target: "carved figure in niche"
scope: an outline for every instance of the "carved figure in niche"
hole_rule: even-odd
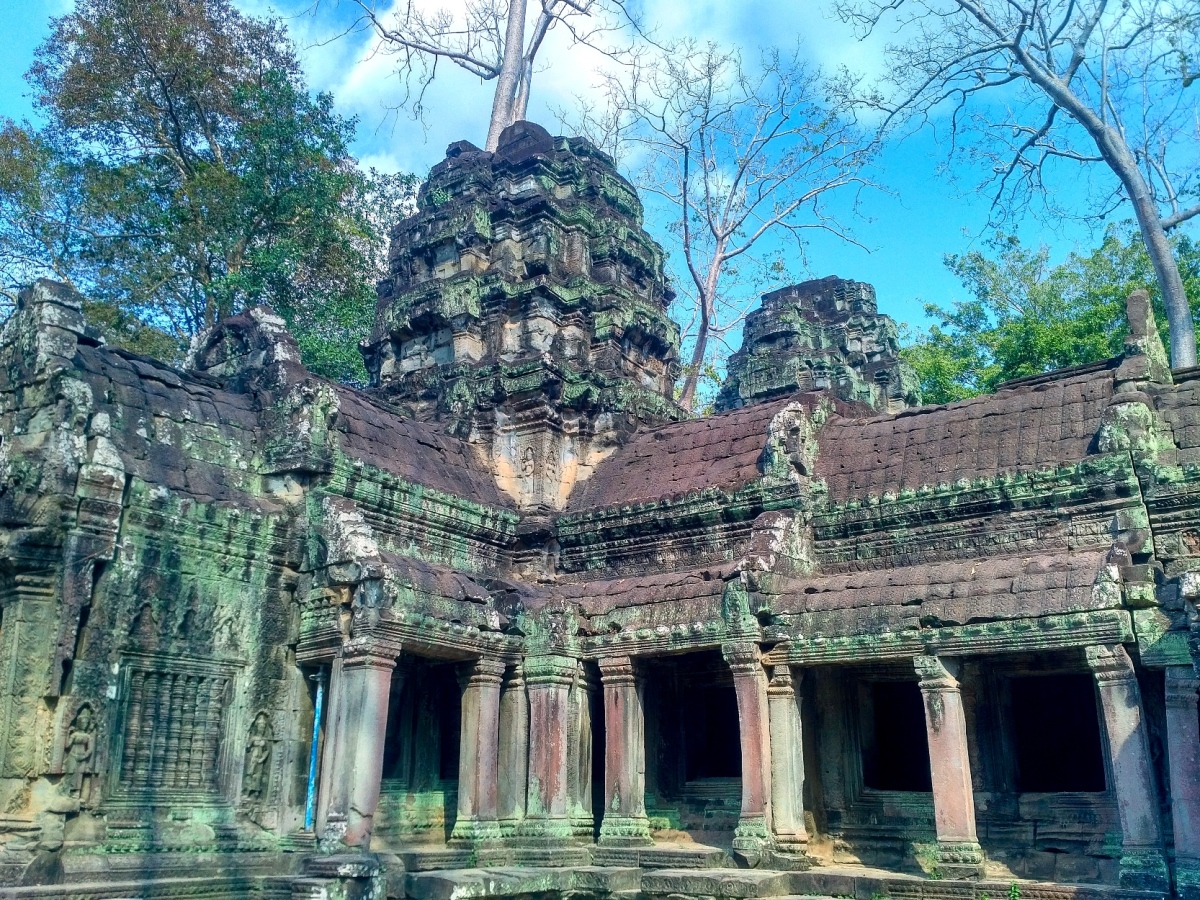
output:
[[[536,471],[535,454],[532,447],[526,447],[523,452],[522,457],[522,474],[526,476],[532,476]]]
[[[139,639],[143,643],[152,642],[157,635],[158,627],[157,618],[149,602],[141,604],[131,624],[129,631],[130,637]]]
[[[232,652],[237,652],[237,646],[234,621],[231,616],[226,616],[220,620],[216,626],[214,633],[214,642],[216,647],[221,650]]]
[[[95,747],[95,718],[91,705],[85,703],[76,713],[69,728],[67,738],[64,746],[63,771],[67,778],[70,794],[77,797],[82,797],[84,779],[92,770],[92,763]]]
[[[243,796],[252,801],[259,801],[266,795],[269,778],[269,764],[272,746],[272,730],[268,714],[264,711],[259,711],[251,727],[245,753],[245,767],[243,781]]]

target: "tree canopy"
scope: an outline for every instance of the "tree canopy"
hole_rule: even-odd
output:
[[[386,230],[412,201],[413,178],[361,171],[347,149],[356,123],[335,113],[329,94],[310,95],[285,30],[278,22],[242,15],[226,0],[80,0],[71,14],[55,19],[28,75],[45,126],[0,122],[0,278],[10,296],[18,285],[44,273],[71,282],[94,301],[93,314],[115,344],[164,357],[178,356],[195,333],[249,304],[269,303],[289,321],[312,368],[332,377],[355,380],[363,372],[355,343],[373,319],[374,282],[383,271]]]
[[[907,345],[901,353],[917,370],[925,403],[949,402],[994,390],[1001,382],[1107,358],[1121,352],[1126,329],[1124,300],[1133,290],[1149,288],[1165,339],[1166,324],[1154,267],[1134,226],[1110,226],[1101,245],[1089,254],[1073,253],[1060,265],[1051,265],[1048,247],[1028,248],[1013,235],[999,234],[989,244],[988,251],[946,256],[945,265],[959,278],[970,297],[946,307],[928,303],[924,311],[938,322]],[[1200,245],[1185,235],[1177,235],[1171,243],[1192,310],[1200,309]]]

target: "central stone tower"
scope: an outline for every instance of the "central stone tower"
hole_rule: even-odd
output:
[[[438,422],[488,455],[499,484],[527,514],[562,509],[573,487],[633,429],[676,419],[683,415],[670,397],[678,371],[679,330],[666,313],[673,295],[664,279],[662,250],[642,228],[642,207],[633,187],[617,173],[611,159],[582,138],[555,138],[536,124],[521,121],[506,129],[494,154],[462,141],[452,145],[419,192],[417,213],[400,223],[392,233],[388,278],[381,282],[374,330],[364,349],[373,389],[418,419]]]

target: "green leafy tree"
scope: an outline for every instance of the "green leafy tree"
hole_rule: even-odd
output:
[[[47,126],[39,131],[8,122],[0,133],[0,271],[7,289],[42,272],[71,281],[105,310],[98,318],[113,342],[160,356],[178,356],[193,334],[249,304],[268,303],[288,319],[312,368],[334,378],[356,380],[363,375],[355,343],[373,319],[373,283],[384,271],[386,230],[412,203],[413,179],[361,171],[348,151],[355,123],[334,113],[330,95],[309,95],[287,34],[278,22],[241,15],[228,0],[79,0],[72,14],[56,19],[28,75]]]
[[[945,403],[991,391],[1002,382],[1103,359],[1121,352],[1126,329],[1124,300],[1134,289],[1150,289],[1163,337],[1167,338],[1166,319],[1153,265],[1137,233],[1130,227],[1109,227],[1101,246],[1088,255],[1072,254],[1061,265],[1051,266],[1048,248],[1028,249],[1013,235],[999,235],[989,243],[989,251],[947,256],[945,262],[972,297],[946,307],[928,303],[924,310],[937,322],[926,332],[910,338],[902,354],[917,370],[926,402]],[[1173,238],[1173,252],[1193,311],[1200,308],[1200,246],[1184,234]]]

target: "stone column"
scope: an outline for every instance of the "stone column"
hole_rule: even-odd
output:
[[[1123,646],[1115,644],[1086,647],[1086,659],[1094,673],[1097,683],[1113,782],[1122,830],[1123,844],[1119,879],[1122,887],[1142,890],[1169,891],[1170,885],[1162,845],[1158,808],[1150,759],[1148,737],[1143,715],[1140,691],[1133,665]]]
[[[334,668],[332,693],[336,699],[331,705],[325,752],[328,780],[328,797],[323,834],[323,841],[339,840],[345,846],[365,850],[369,849],[374,816],[379,799],[390,690],[395,658],[364,650],[346,654]]]
[[[957,661],[931,656],[916,656],[914,661],[924,705],[936,826],[938,865],[946,876],[953,878],[979,877],[982,873],[983,855],[977,838],[974,802],[964,709],[957,674]]]
[[[510,837],[515,831],[517,824],[524,818],[528,785],[529,725],[529,704],[522,665],[518,663],[510,668],[501,690],[499,711],[498,812],[502,833]]]
[[[600,844],[620,846],[634,846],[652,843],[645,808],[645,727],[642,688],[632,660],[628,655],[599,660],[603,690],[605,739],[604,810],[599,839]]]
[[[803,805],[804,767],[802,740],[802,726],[797,688],[800,677],[793,675],[789,666],[777,666],[767,689],[770,727],[771,769],[771,815],[775,841],[784,852],[801,853],[806,849],[808,838],[805,826]]]
[[[460,751],[458,791],[458,814],[452,834],[452,841],[470,843],[499,839],[498,808],[499,721],[500,689],[505,666],[501,660],[483,657],[465,666],[461,710]]]
[[[556,655],[528,657],[525,663],[525,674],[529,703],[530,726],[528,780],[525,820],[519,830],[520,835],[535,839],[538,844],[564,844],[569,842],[572,830],[568,806],[568,744],[570,711],[569,692],[576,673],[577,661],[572,657]]]
[[[738,709],[742,783],[742,798],[740,815],[732,846],[752,867],[760,862],[764,853],[773,846],[771,831],[771,753],[766,674],[761,663],[760,649],[754,642],[723,645],[722,652],[732,671]]]
[[[1177,895],[1184,900],[1200,900],[1200,723],[1198,719],[1198,688],[1200,684],[1193,666],[1168,666],[1165,671],[1166,730],[1171,802],[1175,849],[1175,882]]]

